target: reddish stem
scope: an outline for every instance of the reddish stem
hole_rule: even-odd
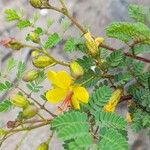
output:
[[[140,61],[142,61],[146,63],[150,63],[150,59],[145,58],[138,56],[136,56],[127,52],[125,52],[124,55],[131,58],[136,59]],[[116,49],[103,44],[101,45],[100,46],[100,47],[105,48],[111,51],[115,51]]]

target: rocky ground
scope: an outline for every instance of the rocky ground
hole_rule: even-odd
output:
[[[104,27],[113,21],[125,21],[129,20],[127,13],[127,7],[129,3],[133,3],[145,5],[150,5],[150,0],[71,0],[66,0],[66,3],[71,11],[81,23],[90,26],[93,34],[97,35],[105,36]],[[15,26],[14,24],[6,23],[4,17],[3,12],[6,8],[10,8],[21,9],[25,10],[28,17],[30,17],[36,10],[31,7],[26,0],[0,0],[0,40],[6,37],[15,37],[19,39],[24,41],[25,33],[27,31],[21,31],[21,32],[14,28]],[[49,127],[44,128],[40,128],[39,130],[34,130],[29,133],[24,140],[23,145],[18,149],[23,150],[35,150],[38,144],[45,140],[49,134]],[[143,131],[141,134],[137,135],[130,132],[129,137],[129,142],[133,150],[149,150],[150,148],[149,141]],[[26,61],[30,67],[30,60],[28,60],[28,50],[18,53],[13,54],[10,50],[0,47],[0,67],[3,71],[4,67],[5,61],[7,57],[15,56],[16,58],[21,59]],[[7,140],[0,149],[1,150],[14,150],[16,145],[20,140],[24,133],[21,133],[14,136]],[[67,55],[62,52],[62,46],[57,46],[56,49],[52,51],[53,55],[54,55],[58,58],[66,60],[72,59],[78,55],[78,53],[73,54],[75,55],[67,54]],[[42,16],[38,25],[42,25],[46,16],[47,15],[53,19],[58,21],[61,16],[57,13],[50,11],[46,11],[40,10],[42,11],[38,11]],[[16,116],[16,112],[19,110],[13,110],[5,114],[0,114],[0,125],[2,126],[9,120],[13,120]],[[55,136],[50,145],[50,150],[62,150],[61,143]],[[78,35],[76,28],[72,27],[65,35]],[[62,32],[60,30],[60,26],[56,23],[51,29],[52,33],[54,31]],[[118,46],[118,47],[121,45],[113,41],[113,45]],[[54,109],[53,106],[48,105],[47,107],[50,109]],[[55,0],[51,0],[53,3],[57,4]],[[9,76],[13,79],[13,75]],[[59,67],[55,69],[61,69]]]

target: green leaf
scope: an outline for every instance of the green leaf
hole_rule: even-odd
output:
[[[16,66],[17,62],[18,61],[13,58],[9,58],[7,61],[7,70],[10,71]]]
[[[64,32],[65,31],[70,27],[71,24],[71,21],[69,19],[65,18],[64,17],[61,21],[61,26]]]
[[[14,9],[6,9],[5,12],[7,21],[9,21],[20,20],[21,17],[20,17]]]
[[[47,49],[51,48],[59,43],[61,39],[60,38],[58,34],[56,33],[54,33],[50,35],[44,45],[44,48]]]
[[[128,8],[129,16],[135,20],[135,21],[144,23],[146,21],[150,21],[150,9],[148,7],[135,5],[136,4],[130,4]]]
[[[70,52],[75,50],[76,48],[76,43],[74,38],[70,37],[70,39],[69,37],[65,43],[64,48],[65,53],[66,52]]]
[[[88,124],[84,124],[84,125],[80,123],[76,124],[72,124],[71,126],[65,126],[60,130],[59,130],[57,135],[58,135],[59,138],[65,141],[66,140],[74,139],[81,136],[86,136],[88,134],[89,128]]]
[[[82,113],[77,111],[71,111],[64,113],[64,114],[57,117],[53,119],[51,126],[53,130],[55,130],[57,133],[58,137],[64,141],[66,141],[70,140],[74,142],[70,146],[72,147],[75,143],[77,144],[81,142],[81,137],[89,137],[88,139],[92,144],[92,141],[90,141],[90,136],[91,136],[89,132],[89,125],[87,121],[88,121],[87,115],[86,113]],[[84,147],[89,147],[89,146],[88,142],[86,145],[81,145]],[[79,146],[80,148],[80,145]]]
[[[27,27],[31,26],[31,22],[28,20],[22,20],[18,22],[17,26],[19,29],[23,29]]]
[[[124,85],[132,79],[132,77],[129,73],[125,72],[121,72],[123,73],[119,73],[114,76],[114,80],[116,85],[119,86]]]
[[[44,72],[45,71],[41,71],[40,73],[39,71],[39,75],[37,79],[33,81],[26,84],[27,88],[33,92],[33,93],[37,93],[44,87],[40,84],[46,79],[46,76]]]
[[[0,91],[5,91],[9,90],[12,86],[12,83],[8,82],[10,81],[6,81],[3,83],[0,82]]]
[[[41,35],[43,34],[43,31],[41,27],[37,27],[34,31],[36,34]]]
[[[121,50],[117,50],[113,52],[106,58],[106,61],[107,65],[112,67],[116,67],[121,63],[123,62],[123,54]]]
[[[143,54],[150,53],[150,45],[144,44],[137,44],[136,46],[135,44],[133,51],[134,49],[134,53],[137,55],[138,54]],[[131,53],[131,50],[130,51]]]
[[[85,135],[87,136],[82,136],[73,141],[68,143],[67,145],[69,150],[76,150],[83,149],[87,149],[93,144],[93,140],[91,136],[92,135]]]
[[[111,89],[107,86],[104,86],[100,87],[91,95],[90,100],[88,106],[89,104],[90,109],[94,110],[95,111],[101,110],[104,106],[109,100],[112,94],[112,93]]]
[[[85,56],[82,57],[84,58],[78,58],[77,61],[83,68],[84,70],[88,70],[92,68],[91,67],[95,65],[94,62],[93,58]]]
[[[46,22],[48,29],[52,24],[53,26],[54,20],[50,18],[46,18]]]
[[[10,101],[8,100],[4,100],[6,101],[2,101],[0,104],[0,112],[4,112],[8,111],[11,107],[12,105]]]
[[[106,28],[106,33],[108,37],[115,38],[121,40],[125,42],[128,42],[133,39],[136,40],[144,41],[142,43],[150,44],[150,30],[145,24],[141,23],[134,23],[120,22],[116,22],[114,23],[113,23]]]
[[[102,112],[98,111],[94,113],[95,118],[96,122],[96,124],[102,128],[103,127],[107,127],[113,129],[111,128],[115,129],[120,130],[125,130],[127,125],[127,123],[122,117],[115,113],[111,112]]]
[[[87,70],[89,71],[85,71],[83,77],[82,78],[75,81],[75,83],[80,84],[81,84],[86,87],[91,87],[95,86],[100,79],[100,76],[97,75],[96,72],[95,72],[91,70]]]
[[[19,61],[18,65],[17,69],[18,67],[17,75],[17,79],[21,79],[24,72],[26,68],[26,66],[25,62]]]
[[[100,150],[128,150],[128,143],[125,137],[120,133],[119,133],[115,130],[110,129],[106,131],[105,134],[101,135],[102,138],[99,142],[99,146]]]

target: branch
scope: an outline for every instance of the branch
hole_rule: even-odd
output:
[[[146,63],[150,63],[150,59],[145,58],[138,56],[136,56],[127,52],[124,52],[124,55],[131,58],[141,61],[145,62]],[[104,44],[101,44],[100,47],[105,48],[111,51],[115,51],[116,49],[111,47]]]
[[[44,110],[52,116],[55,117],[57,116],[51,112],[46,108],[44,107],[46,106],[41,105],[37,100],[32,97],[27,93],[25,92],[27,91],[25,91],[19,87],[16,87],[26,95],[30,97],[28,98],[30,98],[38,105],[39,105],[40,108]]]

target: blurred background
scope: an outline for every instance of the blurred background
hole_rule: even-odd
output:
[[[128,17],[127,7],[131,3],[145,5],[150,5],[150,0],[66,0],[66,4],[71,12],[82,24],[90,27],[92,33],[96,36],[105,36],[105,32],[104,28],[110,23],[114,21],[131,21]],[[40,27],[45,25],[44,19],[48,16],[57,22],[50,28],[50,32],[56,31],[61,32],[60,26],[58,22],[63,16],[59,14],[50,10],[36,10],[29,5],[27,0],[0,0],[0,40],[10,37],[15,37],[20,40],[24,41],[27,30],[20,31],[15,28],[15,24],[6,22],[4,16],[4,10],[8,8],[13,8],[17,10],[21,9],[24,10],[25,15],[28,19],[33,13],[37,12],[41,14],[40,21],[37,22]],[[38,144],[47,139],[49,132],[49,127],[45,128],[41,128],[36,130],[31,131],[24,140],[23,145],[18,149],[23,150],[35,150]],[[30,68],[31,62],[28,56],[29,56],[29,49],[25,50],[18,53],[12,53],[11,49],[6,49],[0,45],[0,69],[4,71],[6,59],[10,57],[14,57],[18,59],[26,61]],[[129,139],[130,149],[135,150],[150,150],[150,142],[146,136],[144,131],[139,134],[134,134],[129,130]],[[52,55],[63,60],[67,61],[77,57],[78,53],[71,54],[67,54],[63,53],[62,45],[60,45],[51,50]],[[0,149],[1,150],[13,150],[17,147],[14,146],[19,142],[19,140],[23,135],[23,133],[14,136],[7,140]],[[0,127],[3,127],[8,120],[13,120],[16,116],[16,112],[19,110],[12,110],[6,114],[0,114]],[[51,144],[50,149],[53,150],[62,150],[61,143],[56,137],[54,137]],[[75,27],[71,26],[71,27],[65,34],[65,36],[74,35],[79,35],[78,31]],[[112,45],[120,48],[121,44],[115,41],[107,41]],[[2,100],[10,93],[5,93],[4,95],[0,95],[0,100]],[[14,81],[15,77],[12,73],[9,77]],[[56,5],[57,5],[57,0],[49,0]],[[49,109],[54,109],[53,106],[49,106],[48,105]],[[55,69],[61,69],[59,67]]]

